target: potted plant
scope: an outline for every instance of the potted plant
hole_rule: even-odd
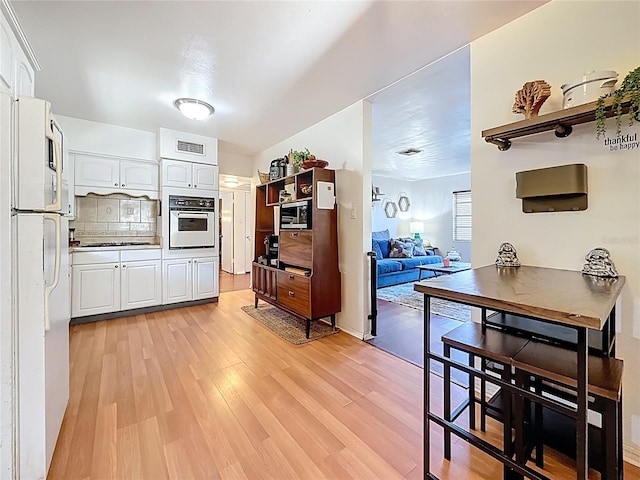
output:
[[[621,136],[622,115],[623,111],[622,104],[626,99],[631,101],[629,112],[629,127],[633,124],[634,120],[640,121],[640,67],[629,72],[618,89],[613,92],[598,99],[595,114],[597,140],[600,136],[605,134],[606,128],[605,99],[610,98],[614,98],[611,107],[615,112],[616,120],[616,136]]]
[[[311,159],[312,157],[315,158],[310,152],[306,147],[304,151],[289,150],[288,159],[290,164],[294,165],[297,172],[304,162]]]

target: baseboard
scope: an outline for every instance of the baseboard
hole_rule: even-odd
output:
[[[638,467],[640,467],[640,446],[633,444],[623,444],[623,457],[625,461]]]
[[[179,308],[218,302],[218,296],[210,298],[198,300],[153,306],[107,313],[78,317],[74,317],[70,319],[70,326],[81,324],[113,319],[123,317],[143,314]]]
[[[340,330],[360,340],[364,339],[364,335],[363,332],[344,327],[338,323],[337,326]]]

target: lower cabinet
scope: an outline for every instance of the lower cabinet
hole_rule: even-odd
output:
[[[167,304],[215,297],[219,295],[218,270],[218,259],[214,257],[201,257],[197,258],[163,260],[163,304]]]
[[[162,281],[161,260],[152,260],[150,261],[133,261],[121,264],[121,288],[120,309],[123,310],[152,306],[161,304],[162,296]]]
[[[74,252],[72,258],[72,311],[70,315],[74,318],[158,305],[162,303],[162,266],[160,250],[147,250],[110,251],[98,252]]]
[[[78,265],[72,266],[72,318],[111,312],[120,310],[120,295],[121,285],[120,266],[119,262],[113,263]]]

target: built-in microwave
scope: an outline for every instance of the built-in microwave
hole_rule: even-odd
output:
[[[311,229],[311,216],[312,209],[311,200],[302,200],[304,201],[291,202],[280,205],[280,229]]]

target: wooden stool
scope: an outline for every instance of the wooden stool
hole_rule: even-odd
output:
[[[474,367],[474,356],[479,357],[483,363],[488,359],[502,366],[501,379],[506,382],[511,382],[511,358],[524,348],[528,340],[508,334],[496,329],[487,328],[483,334],[481,323],[467,322],[441,337],[445,357],[450,358],[451,347],[469,354],[469,366]],[[451,411],[450,376],[450,365],[444,364],[444,420],[453,421],[469,405],[469,423],[471,429],[475,429],[475,403],[479,403],[481,408],[481,430],[484,431],[487,402],[484,396],[485,389],[483,379],[481,387],[482,392],[480,400],[475,398],[474,376],[469,373],[469,398],[458,407],[453,415]],[[512,394],[503,394],[503,410],[502,414],[504,441],[504,452],[508,455],[513,455],[511,411],[511,400]],[[451,460],[451,433],[445,430],[444,435],[444,455],[447,460]],[[505,466],[505,473],[509,470]]]
[[[594,399],[592,403],[593,410],[602,415],[601,433],[604,447],[604,464],[600,470],[602,479],[618,480],[622,474],[622,383],[623,361],[612,357],[588,356],[588,392]],[[529,378],[533,377],[538,387],[545,391],[558,395],[558,389],[554,389],[552,385],[559,385],[573,389],[577,388],[577,358],[575,352],[539,342],[531,341],[512,358],[512,364],[516,370],[516,384],[527,389]],[[523,459],[522,447],[517,445],[516,450]],[[517,409],[522,406],[522,399],[519,397]]]

